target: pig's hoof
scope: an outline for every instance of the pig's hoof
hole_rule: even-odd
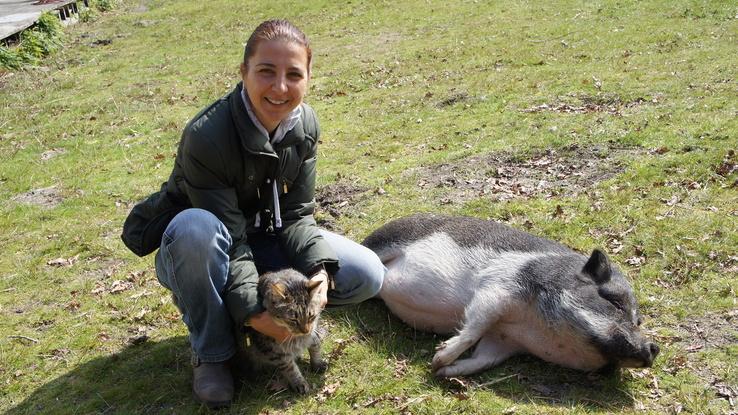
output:
[[[439,368],[435,370],[433,374],[437,377],[440,378],[446,378],[454,375],[450,374],[448,370],[449,366],[445,366]]]
[[[432,360],[431,364],[433,371],[437,371],[441,368],[447,366],[453,362],[453,360],[449,358],[450,357],[440,351],[435,354]]]

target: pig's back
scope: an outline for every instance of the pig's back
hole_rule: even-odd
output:
[[[428,237],[435,233],[445,234],[461,247],[490,249],[502,252],[514,251],[523,252],[569,252],[570,250],[561,244],[523,232],[506,225],[492,221],[472,217],[439,215],[435,214],[417,214],[391,221],[370,234],[362,243],[370,249],[377,253],[381,258],[389,256],[399,248]]]

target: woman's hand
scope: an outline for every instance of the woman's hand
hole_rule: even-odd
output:
[[[277,325],[274,321],[272,317],[268,312],[264,311],[264,312],[254,315],[249,320],[249,325],[257,331],[274,339],[279,343],[283,343],[291,337],[289,330],[284,327]]]
[[[327,303],[328,279],[328,274],[325,269],[321,269],[310,278],[311,281],[319,281],[322,283],[316,288],[317,292],[313,295],[319,296],[319,300],[321,308],[324,308]]]

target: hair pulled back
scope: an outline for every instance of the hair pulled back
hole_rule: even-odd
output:
[[[285,19],[275,19],[262,22],[254,31],[249,38],[244,49],[244,58],[243,63],[248,65],[248,61],[254,54],[259,43],[263,41],[279,40],[294,43],[304,47],[307,53],[307,67],[309,72],[311,65],[312,52],[307,37],[301,30]]]

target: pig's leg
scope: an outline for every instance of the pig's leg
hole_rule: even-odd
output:
[[[499,364],[503,361],[519,352],[520,348],[513,344],[502,341],[496,334],[491,333],[484,336],[479,342],[470,358],[466,359],[457,360],[450,365],[439,368],[435,373],[436,376],[445,377],[468,375],[479,372]]]
[[[465,310],[465,322],[458,334],[439,345],[432,361],[432,367],[435,371],[454,362],[458,357],[481,339],[485,334],[499,319],[512,302],[513,298],[510,292],[502,285],[484,287],[480,289]]]

